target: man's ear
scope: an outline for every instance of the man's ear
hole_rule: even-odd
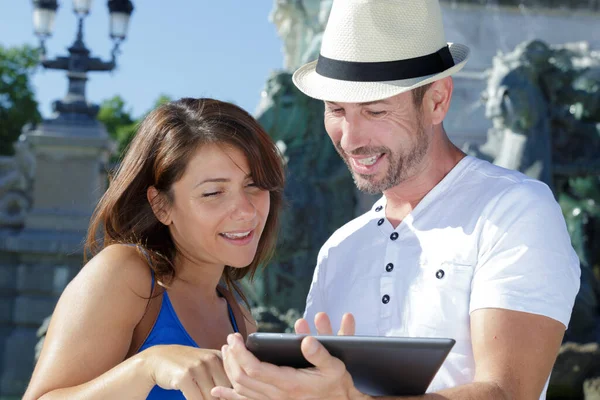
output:
[[[157,190],[154,186],[150,186],[147,190],[147,199],[152,209],[154,214],[159,221],[163,224],[167,226],[171,224],[170,213],[168,212],[167,203],[164,198],[164,195]]]
[[[437,125],[442,123],[448,112],[453,91],[453,81],[451,77],[447,77],[434,82],[426,93],[426,105],[427,109],[426,111],[429,115],[432,125]]]

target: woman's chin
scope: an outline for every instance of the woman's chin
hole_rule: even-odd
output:
[[[226,261],[225,265],[227,265],[234,268],[239,268],[239,269],[247,267],[253,262],[254,258],[254,256],[252,257],[247,257],[232,259]]]

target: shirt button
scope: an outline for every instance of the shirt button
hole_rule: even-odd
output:
[[[377,223],[378,225],[379,226],[380,226],[384,223],[384,219],[382,218],[380,219],[379,219]]]
[[[445,273],[444,271],[440,269],[436,272],[436,276],[438,279],[442,279],[444,277]]]
[[[391,241],[392,240],[396,240],[398,237],[399,236],[397,232],[393,232],[390,236]]]
[[[379,207],[376,207],[375,211],[377,212],[381,211],[383,207],[381,206],[377,206]]]
[[[387,272],[391,272],[393,270],[394,266],[392,263],[388,263],[385,268]]]
[[[388,304],[390,300],[390,296],[386,294],[382,298],[382,303],[384,304]]]

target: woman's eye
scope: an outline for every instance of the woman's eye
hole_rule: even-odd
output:
[[[216,192],[205,193],[201,196],[205,197],[209,197],[218,195],[219,194],[223,192],[218,191]]]

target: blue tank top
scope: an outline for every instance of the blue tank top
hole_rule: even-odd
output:
[[[138,353],[152,346],[159,345],[184,345],[199,348],[197,344],[186,331],[176,314],[168,295],[167,291],[164,291],[160,310],[153,327],[138,352]],[[154,386],[147,398],[149,400],[186,400],[180,390],[165,390],[158,386]],[[230,320],[235,333],[239,331],[231,306],[228,301],[227,306]],[[152,288],[154,288],[154,273],[152,270]]]

